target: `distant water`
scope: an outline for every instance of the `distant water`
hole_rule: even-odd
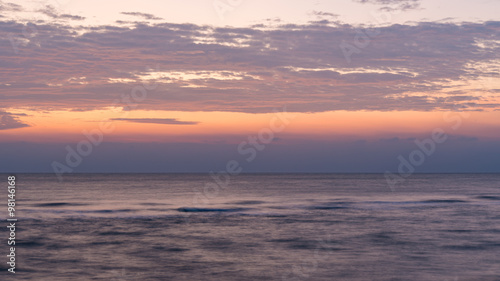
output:
[[[382,175],[360,174],[264,174],[232,176],[225,189],[203,188],[216,182],[208,175],[192,174],[115,174],[67,175],[61,184],[53,175],[19,175],[17,179],[18,221],[17,272],[14,277],[6,272],[7,232],[3,226],[0,280],[288,280],[500,280],[500,174],[433,175],[414,175],[392,192]],[[6,226],[6,207],[0,207],[0,215]],[[6,202],[6,187],[0,195],[2,202]]]

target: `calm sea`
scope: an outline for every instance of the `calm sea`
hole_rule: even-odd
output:
[[[66,175],[63,182],[58,182],[54,175],[17,174],[16,275],[7,272],[8,236],[7,221],[7,175],[0,196],[5,206],[0,206],[0,214],[4,225],[0,245],[1,280],[285,280],[500,280],[500,174],[420,174],[412,176],[392,191],[381,174],[264,174],[242,175],[216,179],[207,174],[94,174]]]

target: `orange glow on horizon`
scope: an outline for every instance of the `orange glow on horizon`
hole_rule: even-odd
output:
[[[99,128],[101,121],[115,129],[105,135],[106,141],[129,142],[150,142],[179,141],[198,142],[218,136],[241,136],[254,135],[264,128],[268,128],[270,120],[275,117],[275,113],[256,114],[227,112],[143,111],[133,111],[99,110],[82,112],[68,111],[36,112],[19,109],[8,109],[14,113],[24,113],[28,115],[18,117],[22,122],[30,125],[30,127],[0,131],[0,141],[62,142],[80,140],[84,130],[91,131]],[[280,134],[293,135],[302,138],[321,139],[334,137],[375,138],[399,136],[415,136],[427,134],[437,127],[445,129],[456,125],[453,116],[460,116],[458,112],[449,113],[441,112],[393,111],[388,112],[372,111],[331,111],[319,113],[286,113],[295,116]],[[468,112],[457,129],[449,130],[456,134],[471,135],[477,137],[496,138],[498,130],[499,111],[488,112]],[[183,122],[200,122],[191,125],[138,123],[112,119],[114,118],[143,119],[173,119]]]

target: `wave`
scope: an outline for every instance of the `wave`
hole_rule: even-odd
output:
[[[75,206],[86,206],[90,204],[76,203],[56,202],[52,202],[50,203],[46,203],[36,204],[33,206],[40,207],[58,207]]]
[[[324,210],[332,210],[341,209],[345,209],[348,207],[344,206],[313,206],[308,209]]]
[[[430,200],[414,201],[369,201],[364,203],[373,204],[378,204],[397,205],[406,205],[425,204],[429,204],[450,203],[466,203],[469,201],[454,199],[428,199]]]
[[[180,207],[182,208],[178,208],[177,211],[182,212],[239,212],[243,211],[250,210],[249,208],[198,208],[184,207]]]
[[[467,201],[455,199],[432,199],[430,200],[421,201],[419,202],[426,203],[466,203]]]
[[[480,196],[475,197],[478,199],[493,200],[500,200],[500,196],[484,195]]]
[[[107,209],[105,210],[101,210],[83,211],[78,211],[76,212],[83,213],[112,213],[129,212],[135,212],[139,210],[128,209],[124,209],[112,210]]]
[[[227,204],[231,204],[246,205],[256,205],[266,203],[265,201],[251,200],[243,200],[245,201],[240,201],[229,203]]]

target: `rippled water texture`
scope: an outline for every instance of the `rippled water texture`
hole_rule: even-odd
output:
[[[309,175],[299,174],[277,175],[234,175],[226,187],[204,191],[205,184],[215,182],[209,175],[68,175],[60,184],[53,175],[21,175],[17,177],[18,220],[17,272],[14,277],[6,272],[7,239],[4,239],[1,280],[451,280],[500,280],[500,175],[414,175],[392,192],[382,175]],[[6,205],[0,213],[6,226]],[[0,195],[5,203],[7,192]],[[4,237],[9,236],[4,226]]]

